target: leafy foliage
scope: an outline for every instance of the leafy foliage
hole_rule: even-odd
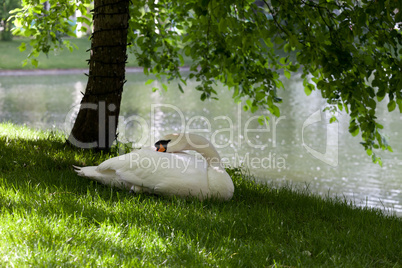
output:
[[[46,54],[55,49],[59,49],[66,47],[72,52],[73,47],[68,40],[63,39],[64,35],[71,36],[76,36],[76,25],[71,24],[71,19],[75,14],[76,10],[80,10],[82,16],[81,20],[87,20],[87,7],[91,1],[63,1],[23,0],[21,8],[12,10],[15,27],[12,34],[30,37],[34,37],[29,44],[32,48],[31,52],[28,56],[31,60],[31,64],[37,66],[39,62],[35,59],[42,52]],[[22,43],[19,48],[21,52],[26,50],[27,43]],[[24,64],[28,64],[26,59]]]
[[[233,99],[237,102],[246,97],[245,110],[268,109],[275,117],[280,115],[279,105],[281,101],[278,90],[283,88],[281,73],[288,79],[294,72],[301,72],[304,79],[305,92],[308,96],[313,90],[318,89],[326,100],[330,111],[346,111],[351,117],[349,132],[353,135],[361,134],[363,146],[375,162],[382,163],[372,149],[391,150],[381,133],[382,126],[378,123],[376,115],[377,102],[384,100],[389,101],[388,108],[392,112],[397,106],[402,112],[402,33],[395,26],[402,21],[401,3],[397,0],[381,1],[323,0],[309,1],[305,0],[219,1],[210,0],[174,1],[161,0],[157,1],[133,1],[131,8],[130,33],[131,49],[146,73],[165,75],[170,79],[178,78],[184,84],[188,78],[193,78],[200,82],[196,89],[200,91],[201,99],[217,98],[213,85],[219,80],[233,90]],[[25,1],[23,8],[16,13],[16,18],[27,35],[37,36],[31,43],[35,52],[49,52],[51,42],[59,41],[60,32],[72,34],[65,21],[75,8],[83,9],[85,3],[76,1],[72,2],[49,1],[53,8],[50,15],[43,10],[39,1]],[[189,75],[184,77],[179,68],[183,63],[182,51],[193,60]],[[270,118],[260,118],[261,122]]]

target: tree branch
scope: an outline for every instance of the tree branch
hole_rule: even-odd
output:
[[[271,13],[275,23],[281,31],[287,35],[289,38],[290,36],[290,35],[280,24],[277,20],[275,16],[274,17],[274,12],[273,10],[267,2],[266,0],[262,0],[268,8],[270,10],[270,14]]]

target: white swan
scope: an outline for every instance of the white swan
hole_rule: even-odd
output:
[[[129,189],[135,192],[145,192],[169,196],[174,195],[182,197],[193,196],[197,197],[201,200],[212,197],[227,200],[232,198],[234,191],[234,184],[222,165],[220,157],[214,146],[208,140],[201,136],[194,134],[184,133],[186,134],[170,134],[163,137],[162,139],[155,143],[155,147],[145,148],[123,155],[106,160],[98,166],[80,167],[74,167],[79,176],[89,177],[101,183],[123,189]],[[184,150],[192,150],[196,151],[202,155],[202,157],[185,153]]]

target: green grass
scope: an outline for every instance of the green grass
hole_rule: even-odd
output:
[[[52,52],[47,56],[42,54],[37,58],[39,62],[38,68],[43,69],[58,69],[81,68],[86,68],[87,64],[86,59],[89,59],[89,52],[85,52],[90,46],[90,41],[85,38],[80,39],[75,39],[74,42],[79,48],[71,53],[68,49],[66,49],[56,52]],[[28,45],[26,51],[20,52],[18,48],[22,42],[29,43],[29,40],[23,39],[15,39],[8,42],[0,42],[0,69],[36,69],[33,65],[29,63],[23,68],[22,63],[30,52],[30,48]]]
[[[6,267],[134,267],[175,266],[197,267],[208,266],[243,267],[402,267],[402,219],[392,216],[387,216],[378,210],[355,208],[342,199],[325,199],[301,190],[284,187],[280,188],[253,183],[240,169],[229,169],[235,183],[235,195],[230,202],[186,200],[145,195],[132,195],[127,192],[109,188],[75,175],[71,165],[95,165],[111,156],[72,148],[64,146],[64,137],[58,133],[37,131],[6,123],[0,126],[0,263]]]
[[[39,62],[38,69],[64,69],[83,68],[87,68],[87,59],[89,59],[90,55],[87,51],[90,47],[90,40],[86,38],[74,39],[68,39],[78,47],[78,49],[74,49],[72,53],[66,48],[62,50],[50,52],[47,56],[43,53],[37,58]],[[28,45],[26,51],[20,52],[18,48],[22,42],[29,43],[29,40],[25,39],[18,39],[6,42],[0,42],[0,70],[25,69],[36,69],[33,65],[29,63],[23,68],[22,63],[30,52],[30,48]],[[133,55],[129,55],[127,67],[138,67]]]
[[[47,56],[42,53],[37,59],[39,62],[38,69],[63,69],[88,68],[87,61],[86,61],[90,56],[90,52],[86,52],[90,47],[90,41],[87,37],[79,38],[74,38],[68,39],[70,42],[75,44],[78,48],[71,52],[66,48],[62,50],[50,52]],[[20,52],[19,47],[23,41],[29,45],[29,39],[14,38],[12,41],[0,41],[0,70],[18,70],[23,69],[28,70],[36,68],[29,62],[24,68],[22,64],[30,52],[30,48],[27,44],[27,48],[24,52]],[[127,50],[128,56],[126,67],[138,67],[138,65],[134,55]],[[189,65],[191,63],[191,59],[184,55],[185,65]]]

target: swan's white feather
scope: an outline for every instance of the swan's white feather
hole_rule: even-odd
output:
[[[75,170],[79,176],[88,177],[93,179],[103,184],[108,185],[113,187],[117,187],[121,189],[130,189],[131,186],[126,183],[119,178],[116,174],[114,170],[106,170],[101,172],[96,169],[99,167],[95,166],[81,167],[73,166]]]

